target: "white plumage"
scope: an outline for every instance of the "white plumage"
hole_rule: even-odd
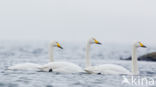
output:
[[[44,65],[40,67],[40,70],[43,71],[50,71],[48,70],[52,69],[52,71],[56,72],[67,73],[71,73],[84,72],[81,68],[81,67],[78,66],[72,63],[68,62],[51,62],[49,63]]]
[[[41,66],[39,64],[29,63],[24,63],[22,64],[18,64],[7,68],[10,70],[40,70],[38,68]]]
[[[105,64],[103,65],[93,66],[85,68],[85,71],[89,73],[98,74],[130,74],[130,72],[128,70],[121,66],[113,64]]]

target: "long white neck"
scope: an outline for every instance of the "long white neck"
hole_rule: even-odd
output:
[[[137,59],[136,52],[136,48],[137,50],[136,45],[136,44],[133,45],[132,54],[132,74],[135,75],[139,74],[138,69]]]
[[[86,68],[91,66],[90,57],[89,58],[90,50],[90,45],[92,45],[88,42],[86,46]]]
[[[50,62],[54,62],[53,53],[53,48],[54,48],[52,44],[50,44],[49,47],[49,54]]]

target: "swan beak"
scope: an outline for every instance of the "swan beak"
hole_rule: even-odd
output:
[[[61,49],[63,49],[63,47],[61,47],[62,46],[58,43],[57,42],[57,47],[59,47]]]
[[[60,46],[59,48],[62,49],[64,48]]]
[[[141,47],[146,48],[148,47],[144,45]]]
[[[139,41],[140,46],[144,48],[148,48],[140,42]]]
[[[103,43],[97,42],[99,43],[95,43],[101,45]]]
[[[101,43],[95,39],[95,41],[94,39],[95,43],[101,45]]]

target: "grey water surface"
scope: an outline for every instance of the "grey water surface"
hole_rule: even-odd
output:
[[[80,73],[70,74],[56,73],[50,72],[30,71],[26,71],[8,70],[6,69],[10,66],[17,64],[30,62],[31,63],[41,64],[45,64],[49,62],[48,51],[48,42],[46,41],[27,42],[1,41],[0,46],[0,87],[156,87],[156,67],[156,63],[154,62],[139,61],[139,67],[140,75],[138,76],[133,76],[139,79],[136,80],[139,80],[143,78],[149,78],[154,80],[155,82],[154,84],[147,83],[142,85],[136,82],[134,83],[136,84],[130,83],[131,84],[121,82],[126,78],[130,81],[132,80],[130,80],[132,76],[128,75],[100,75],[94,74]],[[119,44],[107,43],[107,44],[99,46],[93,45],[91,49],[91,59],[92,65],[96,65],[105,64],[109,63],[116,64],[123,66],[128,69],[131,70],[131,61],[126,61],[120,60],[120,57],[127,57],[131,55],[131,45],[123,45]],[[83,68],[85,67],[85,44],[71,44],[65,42],[60,44],[65,48],[62,50],[58,48],[55,48],[54,55],[55,61],[65,61],[72,62],[79,65]],[[140,55],[150,52],[156,51],[156,50],[152,49],[143,49],[141,48],[137,51],[139,56]]]

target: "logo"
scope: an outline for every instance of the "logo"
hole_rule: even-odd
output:
[[[156,85],[156,83],[153,78],[149,77],[145,77],[144,75],[144,77],[138,76],[129,76],[125,77],[127,76],[122,76],[122,79],[121,84],[124,85],[137,86],[152,86]]]

